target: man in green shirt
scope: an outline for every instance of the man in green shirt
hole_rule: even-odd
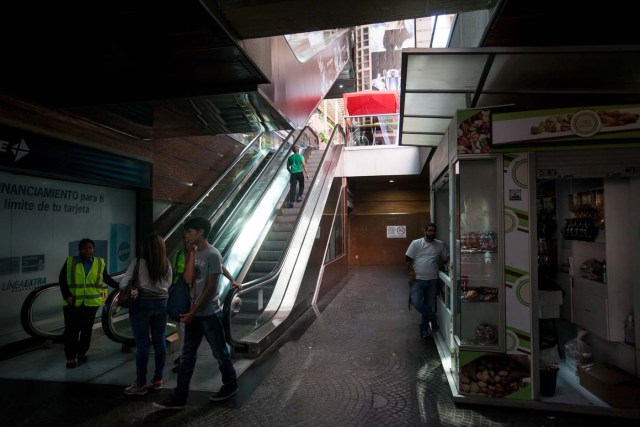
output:
[[[290,174],[290,186],[288,207],[292,209],[294,200],[298,202],[302,201],[302,197],[304,190],[305,176],[308,177],[305,160],[303,156],[299,152],[299,147],[295,144],[292,148],[293,153],[289,157],[287,161],[287,169]],[[296,197],[296,183],[298,183],[297,199]]]

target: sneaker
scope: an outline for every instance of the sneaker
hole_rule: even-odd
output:
[[[163,380],[156,380],[149,384],[148,387],[149,389],[154,390],[159,390],[163,388]]]
[[[86,355],[78,355],[77,358],[78,364],[85,363],[88,361],[88,356]]]
[[[165,399],[159,402],[153,402],[153,406],[162,409],[183,409],[185,406],[185,402],[177,399],[176,397],[172,395]]]
[[[289,203],[287,207],[289,208],[293,208],[293,204],[291,203]]]
[[[148,385],[138,386],[138,385],[134,383],[134,384],[126,388],[125,387],[124,393],[128,395],[145,395],[147,394],[149,390],[149,386]]]
[[[426,339],[431,337],[431,334],[427,328],[422,328],[424,327],[420,326],[420,334],[421,338]]]
[[[67,361],[66,363],[66,367],[67,369],[71,369],[76,368],[77,364],[75,360],[71,361]]]
[[[298,196],[296,200],[296,202],[301,202],[303,200],[302,196]]]
[[[228,399],[233,396],[237,393],[238,389],[237,385],[223,385],[218,392],[212,394],[209,400],[213,402],[222,401]]]

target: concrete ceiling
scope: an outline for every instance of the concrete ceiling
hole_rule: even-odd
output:
[[[219,13],[241,39],[245,39],[337,28],[346,28],[362,25],[437,15],[458,13],[468,11],[487,9],[496,0],[350,0],[221,0],[215,2],[205,0],[204,3],[216,3]]]
[[[340,2],[332,0],[244,1],[178,0],[162,2],[150,0],[113,0],[101,3],[76,1],[60,2],[37,2],[27,0],[20,2],[4,2],[0,7],[0,49],[3,65],[0,69],[0,94],[59,112],[138,139],[146,140],[212,134],[244,133],[290,128],[290,124],[258,91],[259,86],[270,83],[268,78],[241,47],[243,39],[263,37],[322,29],[350,27],[354,25],[486,7],[486,1],[468,0]]]
[[[108,2],[38,2],[27,0],[19,2],[4,2],[0,7],[0,49],[3,65],[0,69],[0,94],[89,121],[127,135],[147,139],[286,128],[287,124],[258,94],[257,87],[269,81],[241,47],[242,39],[345,27],[403,19],[492,8],[496,11],[483,39],[483,46],[544,46],[640,44],[634,14],[614,8],[600,8],[596,14],[581,1],[467,0],[354,0],[350,2],[334,0],[176,0],[164,2],[149,0],[112,0]]]

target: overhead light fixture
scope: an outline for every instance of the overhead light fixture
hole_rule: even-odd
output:
[[[389,183],[394,183],[395,182],[392,178],[391,180],[390,178]]]
[[[340,88],[342,89],[344,86],[343,84],[340,84],[339,87]]]

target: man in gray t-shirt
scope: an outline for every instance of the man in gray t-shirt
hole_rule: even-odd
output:
[[[437,318],[432,307],[434,303],[438,287],[438,273],[440,265],[448,266],[449,256],[447,249],[442,241],[435,239],[436,231],[436,224],[430,223],[425,227],[424,238],[412,240],[406,253],[406,260],[409,272],[410,298],[410,304],[416,308],[422,315],[422,320],[420,326],[420,333],[422,338],[429,338],[432,332],[438,332]]]
[[[207,219],[200,217],[191,217],[184,223],[183,232],[187,252],[185,260],[184,281],[192,286],[192,302],[190,311],[179,316],[185,325],[185,333],[181,356],[177,371],[177,384],[173,394],[160,402],[154,402],[154,406],[164,409],[180,409],[184,407],[188,396],[191,378],[194,372],[198,349],[204,337],[208,342],[221,374],[223,384],[219,391],[212,394],[209,400],[213,402],[225,400],[236,394],[238,389],[236,372],[227,346],[219,294],[219,275],[224,274],[230,281],[232,286],[239,287],[235,280],[223,266],[220,252],[208,243],[207,239],[211,225]]]
[[[195,251],[195,283],[192,294],[192,306],[195,306],[196,301],[201,297],[206,289],[209,276],[216,275],[216,281],[219,281],[219,277],[222,273],[222,257],[219,251],[214,247],[209,245],[202,250]],[[218,284],[216,284],[216,292],[208,296],[208,299],[195,314],[195,316],[210,316],[220,311],[221,307],[219,296]]]

